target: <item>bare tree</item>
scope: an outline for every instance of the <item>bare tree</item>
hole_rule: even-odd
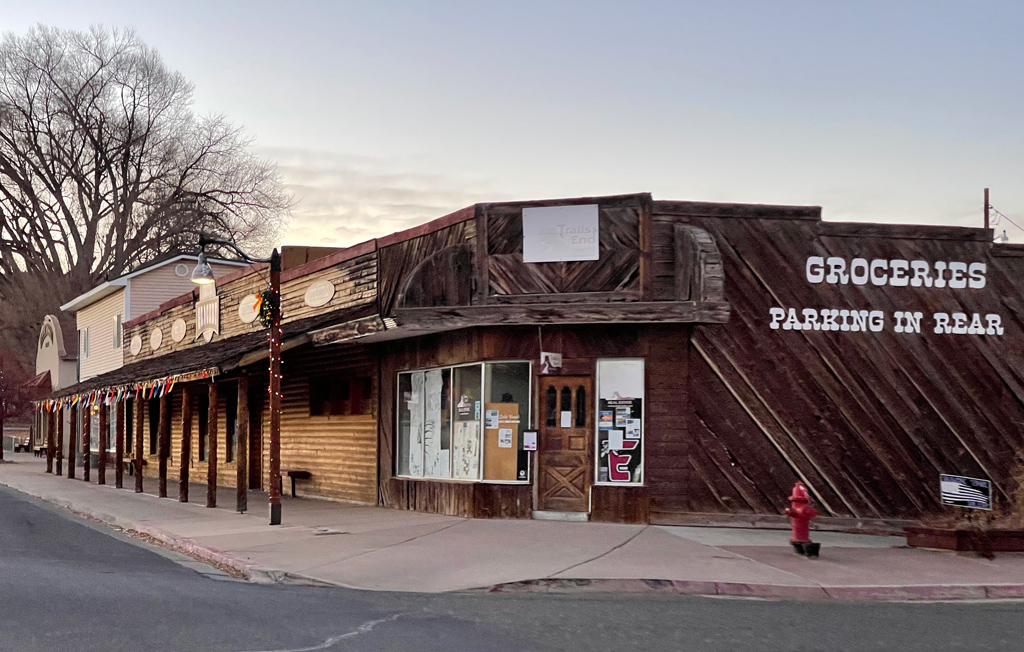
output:
[[[259,252],[279,236],[291,199],[284,190],[274,164],[252,153],[252,140],[223,116],[198,116],[192,111],[193,87],[181,74],[168,69],[159,55],[130,30],[96,28],[83,32],[39,26],[22,35],[7,34],[0,43],[0,299],[9,307],[32,296],[39,285],[46,286],[47,309],[28,309],[36,326],[52,305],[162,254],[194,249],[200,232],[216,233]],[[0,309],[0,336],[8,329],[23,331],[25,324],[8,323]]]
[[[0,353],[0,461],[3,460],[4,427],[8,419],[25,416],[29,413],[31,404],[25,388],[25,384],[29,377],[20,364],[11,353],[9,349],[2,349]]]

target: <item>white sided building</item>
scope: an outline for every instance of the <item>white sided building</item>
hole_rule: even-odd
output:
[[[75,298],[60,308],[74,315],[77,327],[78,359],[78,382],[118,369],[123,365],[123,323],[157,309],[162,303],[193,290],[196,286],[189,280],[198,257],[190,255],[181,255],[144,266],[117,278],[110,280]],[[219,277],[246,265],[239,262],[215,259],[209,259],[215,277]]]

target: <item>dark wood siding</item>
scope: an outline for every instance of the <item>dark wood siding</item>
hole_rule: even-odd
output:
[[[690,402],[685,458],[678,484],[683,493],[671,496],[654,481],[653,442],[648,460],[654,511],[780,514],[795,480],[805,481],[825,514],[866,518],[912,518],[938,511],[938,473],[950,473],[993,478],[1000,499],[1012,489],[1008,478],[1014,455],[1024,444],[1020,424],[1024,422],[1024,306],[1020,297],[1024,261],[1014,249],[992,246],[989,232],[931,227],[831,224],[818,222],[813,213],[738,206],[725,215],[695,205],[675,204],[669,209],[655,202],[655,295],[666,298],[671,288],[663,236],[674,223],[688,223],[705,229],[715,237],[724,263],[726,299],[734,306],[729,324],[694,326],[689,352]],[[807,256],[981,262],[988,264],[986,288],[972,290],[808,283],[804,274]],[[769,308],[883,310],[887,320],[882,332],[783,331],[769,329]],[[1005,333],[1001,336],[935,334],[931,325],[934,312],[999,313]],[[921,334],[895,333],[894,311],[923,312]]]

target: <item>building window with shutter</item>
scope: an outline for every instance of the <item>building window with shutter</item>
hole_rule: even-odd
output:
[[[123,345],[123,336],[122,315],[119,314],[114,316],[113,333],[113,340],[112,344],[114,349],[121,349]]]
[[[310,379],[309,398],[309,404],[310,416],[329,416],[366,415],[372,413],[372,383],[370,378],[357,378],[353,379],[343,378],[324,377]]]
[[[88,327],[79,331],[79,338],[81,357],[86,358],[90,357],[90,333]]]

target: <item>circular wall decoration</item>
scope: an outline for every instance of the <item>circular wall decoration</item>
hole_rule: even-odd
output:
[[[130,342],[130,352],[132,356],[137,356],[141,352],[142,346],[142,338],[139,334],[135,334],[132,338]]]
[[[325,279],[321,279],[312,283],[307,289],[304,296],[304,301],[308,307],[320,307],[325,305],[330,302],[335,293],[335,288],[332,282]]]
[[[180,318],[174,321],[171,328],[171,334],[172,340],[176,343],[181,342],[185,337],[187,330],[187,325],[184,319]]]
[[[157,328],[152,331],[150,338],[150,344],[151,350],[155,351],[159,348],[162,343],[163,337],[161,328]]]
[[[257,298],[255,294],[248,294],[241,299],[238,308],[238,315],[240,320],[244,323],[248,324],[254,322],[258,315],[255,305],[257,301]]]
[[[189,271],[188,266],[180,262],[175,268],[175,272],[178,277],[186,277],[190,275]]]

